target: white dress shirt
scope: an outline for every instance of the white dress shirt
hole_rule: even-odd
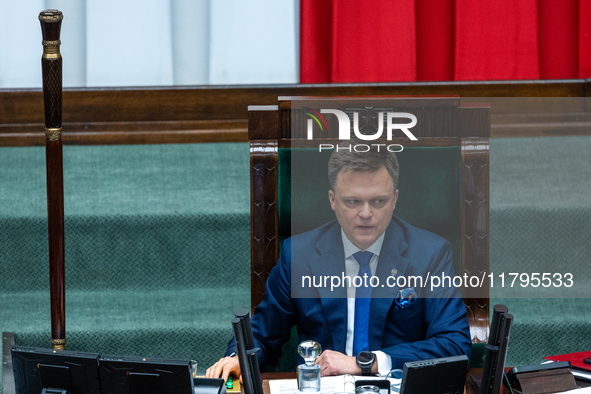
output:
[[[355,316],[355,293],[356,289],[353,285],[347,288],[347,319],[346,354],[353,357],[354,326]],[[353,254],[363,250],[353,244],[346,236],[343,230],[341,229],[342,240],[344,248],[345,264],[345,275],[351,278],[351,283],[354,277],[358,275],[359,269],[359,264]],[[384,232],[369,248],[364,250],[373,253],[369,263],[372,275],[375,276],[379,257],[385,234]],[[384,376],[388,374],[391,369],[391,357],[382,351],[372,351],[376,356],[378,364],[378,371],[380,375]]]

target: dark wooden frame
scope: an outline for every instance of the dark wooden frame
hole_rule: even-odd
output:
[[[278,147],[291,146],[291,100],[296,97],[282,97],[278,106],[249,106],[248,130],[251,150],[251,305],[252,311],[262,300],[265,283],[279,256],[278,233]],[[452,103],[451,111],[457,111],[458,122],[443,130],[424,131],[430,136],[415,134],[419,139],[418,143],[408,144],[408,140],[404,140],[405,145],[424,146],[461,146],[462,164],[462,274],[477,275],[488,271],[489,263],[489,162],[490,108],[486,105],[460,105],[458,98],[445,99]],[[488,341],[489,310],[488,285],[484,284],[485,291],[477,294],[464,294],[473,343]],[[425,106],[437,99],[425,98],[421,99]]]

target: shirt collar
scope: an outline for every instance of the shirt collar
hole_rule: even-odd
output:
[[[353,254],[363,250],[352,243],[347,237],[341,226],[341,233],[344,250],[345,259],[350,258]],[[385,231],[368,249],[365,249],[365,251],[369,251],[377,256],[379,256],[382,246],[385,235]]]

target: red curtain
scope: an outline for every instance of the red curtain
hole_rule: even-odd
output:
[[[579,5],[577,0],[540,0],[538,6],[539,30],[538,28],[539,47],[540,79],[565,79],[578,77],[578,59],[579,45],[578,41],[579,31],[578,27],[579,23]]]
[[[416,81],[591,78],[591,0],[506,0],[502,1],[446,0],[301,0],[301,83]]]
[[[591,78],[591,1],[587,0],[580,0],[579,5],[579,28],[578,37],[579,41],[578,52],[579,57],[578,70],[578,78]]]

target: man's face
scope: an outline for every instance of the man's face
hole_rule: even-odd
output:
[[[329,197],[331,208],[335,211],[337,219],[348,239],[360,249],[367,249],[384,233],[390,222],[398,196],[398,190],[394,190],[393,182],[387,170],[384,166],[380,170],[373,172],[347,171],[338,173],[335,190],[329,190]]]

